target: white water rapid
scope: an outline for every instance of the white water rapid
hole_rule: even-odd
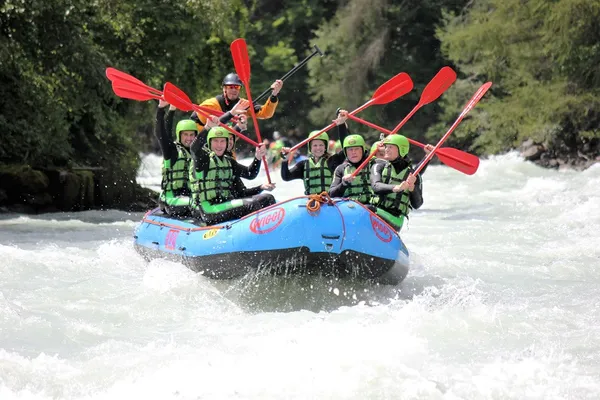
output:
[[[402,236],[411,253],[411,270],[405,282],[395,287],[317,278],[250,277],[228,282],[208,280],[177,263],[159,260],[147,263],[133,250],[132,231],[142,215],[115,211],[36,215],[0,215],[0,400],[57,399],[113,400],[274,399],[595,399],[600,398],[600,163],[583,172],[544,170],[511,154],[484,160],[475,176],[466,176],[444,166],[430,166],[424,176],[424,207],[412,213]],[[157,188],[160,183],[160,158],[147,155],[139,174],[140,183]],[[274,172],[278,186],[273,194],[280,200],[302,193],[302,182],[283,183]]]

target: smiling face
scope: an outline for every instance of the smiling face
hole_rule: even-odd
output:
[[[346,155],[348,160],[353,163],[357,163],[362,159],[363,153],[364,151],[362,146],[355,146],[351,147],[348,147],[344,150],[346,150]]]
[[[181,143],[184,147],[189,148],[195,139],[196,137],[196,131],[181,131],[180,133],[180,137]]]
[[[227,148],[228,144],[228,138],[212,138],[210,141],[210,149],[214,152],[215,152],[218,157],[222,156],[225,152]]]
[[[224,85],[223,88],[223,95],[230,101],[235,101],[239,99],[239,94],[241,89],[241,85]]]
[[[312,140],[310,143],[310,150],[313,155],[317,158],[319,158],[323,156],[325,152],[326,148],[325,142],[322,140]]]

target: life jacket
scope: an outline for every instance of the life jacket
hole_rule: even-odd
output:
[[[357,201],[363,204],[369,204],[374,194],[370,182],[370,169],[373,162],[369,162],[365,168],[360,171],[353,181],[349,182],[349,185],[346,187],[344,196]],[[344,175],[352,174],[357,168],[348,162],[344,169]]]
[[[201,203],[207,201],[212,204],[216,204],[231,200],[233,196],[231,191],[231,187],[234,179],[233,174],[233,166],[230,157],[224,156],[219,158],[214,152],[210,152],[210,159],[208,169],[204,171],[197,171],[192,167],[190,170],[190,183],[192,195],[192,207],[197,209]]]
[[[319,194],[325,191],[326,193],[329,189],[332,181],[332,174],[327,164],[327,158],[322,156],[316,164],[313,156],[305,160],[304,174],[304,178],[303,180],[305,188],[305,195],[314,194]]]
[[[175,197],[180,196],[190,196],[189,174],[189,170],[191,162],[191,155],[188,149],[179,143],[175,143],[177,150],[177,158],[174,164],[171,166],[171,160],[165,159],[163,162],[161,187],[163,196],[167,195]]]
[[[407,190],[397,193],[393,192],[373,198],[373,204],[377,207],[385,210],[395,216],[407,216],[410,210],[410,192]],[[398,173],[395,172],[395,169],[391,163],[386,162],[382,172],[382,182],[386,184],[395,185],[399,185],[407,178],[411,171],[410,164]]]

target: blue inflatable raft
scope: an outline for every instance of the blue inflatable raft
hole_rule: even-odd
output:
[[[408,273],[409,261],[408,251],[398,234],[385,222],[361,204],[347,199],[331,199],[326,196],[304,196],[281,202],[237,220],[227,222],[217,226],[201,226],[191,220],[180,220],[167,217],[158,209],[148,212],[134,231],[135,249],[147,259],[165,258],[181,262],[192,270],[216,279],[228,279],[243,276],[252,271],[280,274],[319,274],[329,276],[351,276],[387,284],[396,284],[402,281]]]

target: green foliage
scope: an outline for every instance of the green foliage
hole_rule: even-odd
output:
[[[147,131],[151,128],[152,105],[116,99],[104,74],[105,66],[113,66],[126,71],[159,88],[167,80],[172,80],[192,93],[201,86],[197,80],[198,72],[214,70],[212,62],[204,62],[205,56],[218,41],[209,41],[220,33],[225,37],[235,37],[231,29],[221,29],[235,12],[218,1],[184,1],[174,2],[145,0],[122,2],[103,0],[89,2],[81,0],[29,1],[8,0],[0,9],[0,57],[0,76],[5,83],[0,88],[0,129],[5,133],[0,155],[4,162],[25,162],[37,166],[61,166],[84,165],[115,168],[127,182],[136,176],[139,142],[134,132],[140,128]],[[203,18],[204,12],[210,12],[211,19]]]
[[[545,144],[552,150],[573,152],[589,141],[600,137],[600,102],[598,98],[600,91],[600,32],[597,27],[600,19],[600,2],[589,0],[565,0],[549,2],[542,0],[480,0],[474,2],[466,14],[458,16],[447,13],[444,27],[438,31],[444,54],[460,67],[467,80],[481,83],[488,79],[494,82],[491,93],[487,95],[485,101],[474,110],[472,119],[452,140],[483,153],[493,153],[513,148],[528,138]],[[442,104],[446,110],[453,108],[453,100],[446,98]],[[452,120],[445,114],[442,120],[446,125]],[[433,135],[439,127],[428,132]]]
[[[415,89],[403,98],[385,106],[373,106],[363,112],[361,116],[382,126],[392,128],[417,104],[423,88],[442,66],[447,64],[439,52],[440,43],[435,36],[435,27],[442,19],[442,11],[446,9],[455,10],[461,8],[465,1],[436,0],[410,1],[393,3],[383,0],[349,0],[343,7],[339,8],[333,19],[319,28],[317,34],[319,46],[330,54],[322,62],[311,65],[311,85],[313,89],[313,98],[319,106],[311,111],[311,119],[319,125],[331,119],[336,108],[341,107],[351,110],[366,102],[377,87],[400,72],[408,72],[415,84]],[[434,103],[421,109],[401,131],[405,135],[419,139],[427,127],[434,123],[439,107]],[[363,134],[368,129],[353,123],[351,128]],[[378,138],[379,134],[371,130],[365,136],[372,141]]]
[[[280,78],[296,64],[312,53],[316,29],[332,16],[337,6],[337,0],[300,0],[292,2],[283,2],[272,0],[255,0],[249,14],[250,24],[247,28],[246,40],[249,47],[252,75],[251,84],[253,96],[257,96],[270,86],[274,80]],[[315,128],[308,118],[309,111],[315,106],[309,95],[308,73],[311,66],[318,64],[325,59],[315,56],[309,61],[308,65],[299,70],[284,83],[275,117],[271,119],[261,121],[260,128],[264,137],[270,138],[273,131],[278,130],[289,137],[300,139],[308,131]]]
[[[351,110],[366,102],[378,86],[401,71],[410,73],[416,88],[405,97],[385,106],[372,106],[360,116],[391,129],[417,104],[423,88],[443,65],[455,65],[461,78],[437,101],[420,109],[401,132],[410,137],[435,142],[446,130],[481,83],[492,79],[493,88],[450,138],[450,144],[482,153],[493,153],[514,147],[528,137],[557,149],[575,149],[598,140],[600,120],[600,3],[592,0],[408,0],[400,3],[381,0],[300,0],[286,3],[274,0],[128,0],[124,1],[104,0],[5,0],[0,6],[0,128],[2,132],[1,163],[30,163],[33,167],[90,166],[109,167],[106,177],[123,186],[134,180],[139,151],[150,142],[156,102],[138,102],[116,98],[105,75],[105,67],[114,66],[159,89],[167,80],[177,85],[198,103],[221,92],[220,83],[225,74],[234,70],[229,45],[237,36],[247,38],[251,64],[251,91],[255,98],[311,52],[315,43],[328,55],[315,58],[285,82],[275,117],[259,122],[263,136],[269,138],[275,129],[301,140],[309,131],[329,124],[338,106]],[[373,142],[379,134],[351,122],[351,129]]]

